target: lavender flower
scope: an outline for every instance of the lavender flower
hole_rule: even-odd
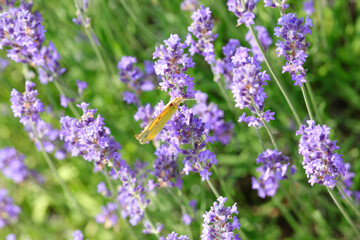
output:
[[[73,239],[74,240],[83,240],[84,238],[82,237],[84,237],[82,232],[79,230],[77,230],[72,233]]]
[[[239,214],[236,207],[236,203],[231,207],[225,207],[224,205],[228,198],[220,197],[217,200],[218,202],[215,201],[209,212],[205,212],[203,216],[204,219],[202,235],[201,236],[201,240],[212,240],[219,239],[238,240],[240,239],[238,235],[234,235],[234,229],[240,229],[240,225],[238,221],[237,216],[232,217],[233,214]],[[231,218],[233,221],[231,222]]]
[[[138,95],[143,91],[150,91],[154,89],[154,86],[151,80],[146,79],[144,75],[140,69],[134,65],[138,62],[135,57],[125,56],[121,58],[121,59],[118,65],[120,80],[126,84],[129,89],[135,92],[130,94],[130,92],[124,92],[124,99],[128,104],[133,103],[139,103]],[[149,68],[147,65],[147,70]]]
[[[184,0],[181,4],[180,6],[181,10],[185,11],[189,11],[193,12],[198,8],[199,4],[198,0]]]
[[[121,149],[120,144],[115,141],[111,134],[110,129],[104,126],[104,119],[99,115],[95,118],[96,109],[86,109],[90,105],[84,102],[77,106],[83,110],[83,114],[80,120],[75,119],[67,116],[61,118],[60,121],[61,124],[60,139],[65,142],[66,147],[72,156],[82,156],[85,160],[92,161],[100,168],[106,164],[117,166],[116,165],[120,166],[125,162],[121,158],[121,154],[117,151]]]
[[[309,1],[304,1],[303,3],[303,7],[306,14],[309,15],[313,14],[315,11],[314,4],[313,0],[307,0]]]
[[[190,223],[195,219],[191,218],[191,216],[185,213],[186,214],[183,214],[181,218],[183,223],[183,224],[188,225],[192,224]]]
[[[117,211],[117,207],[115,203],[109,202],[106,206],[102,206],[101,209],[102,213],[96,215],[95,219],[97,223],[103,223],[105,227],[105,228],[109,228],[113,226],[117,226],[118,222],[118,216],[116,212]]]
[[[0,149],[0,169],[7,178],[12,179],[15,183],[20,183],[24,181],[29,177],[30,173],[28,169],[24,163],[25,156],[23,154],[19,154],[14,148],[6,147],[2,149]]]
[[[189,240],[189,239],[186,235],[182,235],[178,236],[178,233],[174,232],[173,232],[167,236],[166,239],[167,240]]]
[[[123,184],[118,191],[117,201],[119,202],[121,209],[121,214],[123,218],[130,217],[129,221],[132,226],[137,225],[139,221],[143,219],[146,207],[149,203],[149,201],[144,194],[145,190],[143,186],[137,182],[137,179],[133,170],[126,166],[122,166],[119,171],[120,179]]]
[[[191,58],[184,54],[184,49],[188,46],[180,42],[181,40],[177,34],[172,34],[169,39],[164,41],[165,45],[160,45],[160,47],[156,47],[156,51],[152,54],[154,59],[159,58],[155,63],[155,66],[154,66],[156,74],[162,77],[162,82],[160,82],[160,86],[162,91],[167,91],[171,97],[176,97],[181,96],[185,98],[192,98],[194,93],[193,87],[194,85],[193,79],[184,73],[188,68],[194,68],[194,63]]]
[[[281,17],[278,21],[278,25],[281,25],[281,27],[275,27],[274,32],[277,37],[281,37],[283,41],[278,40],[277,44],[276,42],[277,49],[276,49],[278,56],[283,55],[287,62],[285,66],[283,66],[283,72],[289,72],[295,82],[294,86],[298,85],[301,87],[306,81],[305,77],[307,70],[302,67],[308,55],[307,53],[307,49],[311,43],[306,42],[305,39],[306,34],[311,34],[312,21],[307,16],[305,22],[303,18],[299,19],[296,14],[290,13]]]
[[[233,81],[230,87],[234,96],[235,106],[241,109],[248,108],[252,113],[257,115],[257,117],[252,116],[246,117],[246,113],[243,113],[239,119],[239,122],[245,121],[250,126],[262,126],[262,121],[268,122],[273,119],[274,113],[269,111],[263,112],[265,98],[267,97],[262,86],[267,85],[265,81],[270,80],[270,77],[266,73],[266,71],[260,72],[261,68],[260,64],[257,60],[257,55],[251,57],[248,55],[249,49],[243,47],[239,47],[232,59],[235,68],[233,70]]]
[[[105,183],[104,182],[100,182],[97,186],[97,192],[102,194],[102,195],[106,197],[110,197],[111,195],[110,191],[107,188]]]
[[[279,151],[275,150],[268,149],[259,155],[256,161],[258,164],[262,163],[263,165],[256,169],[261,175],[258,180],[252,176],[252,188],[258,190],[259,197],[264,198],[267,196],[274,196],[277,190],[279,185],[279,181],[284,179],[287,172],[288,167],[290,163],[288,157],[284,156]]]
[[[264,6],[267,7],[277,8],[281,8],[281,10],[287,9],[289,6],[289,4],[286,4],[287,0],[264,0]]]
[[[236,48],[241,45],[240,44],[239,40],[235,39],[230,39],[228,43],[223,47],[222,46],[222,51],[225,57],[221,60],[218,59],[214,68],[215,74],[222,74],[224,77],[226,85],[228,86],[231,84],[233,77],[233,71],[234,65],[232,62],[232,58],[236,52]],[[215,82],[219,80],[219,78],[215,78]]]
[[[145,220],[144,221],[144,227],[146,227],[142,230],[143,234],[151,234],[158,235],[162,230],[164,226],[164,225],[158,222],[155,226],[152,226],[149,221]]]
[[[335,180],[339,175],[345,176],[346,172],[346,168],[340,155],[333,151],[340,149],[336,145],[336,141],[329,140],[330,128],[325,125],[322,126],[314,124],[316,123],[312,120],[307,121],[308,126],[302,125],[296,133],[296,135],[302,135],[299,144],[299,152],[303,157],[303,165],[306,174],[309,179],[309,183],[312,185],[316,183],[330,187],[335,187]]]
[[[269,36],[268,32],[265,27],[261,26],[254,26],[255,30],[258,32],[258,36],[257,36],[264,50],[265,52],[272,43],[272,39]],[[263,55],[262,54],[255,40],[252,35],[251,31],[248,31],[248,32],[245,37],[245,40],[249,42],[251,46],[251,50],[255,56],[256,54],[257,56],[257,60],[261,62],[264,61]]]
[[[2,72],[6,69],[9,64],[9,61],[5,58],[0,58],[0,72]]]
[[[69,98],[68,99],[65,95],[61,94],[60,95],[60,105],[65,108],[67,108],[69,103],[73,102],[74,101],[76,100]]]
[[[245,5],[245,9],[243,7],[240,0],[228,0],[227,2],[228,10],[234,13],[238,18],[237,22],[238,26],[244,23],[247,27],[254,23],[253,19],[255,18],[255,14],[252,12],[256,5],[259,0],[244,0]]]
[[[44,107],[40,100],[36,98],[38,94],[38,90],[34,90],[35,84],[29,81],[26,81],[25,86],[25,92],[22,94],[15,89],[12,89],[10,103],[11,101],[11,108],[13,111],[15,117],[19,117],[22,124],[27,125],[31,122],[37,122],[39,119],[39,115],[44,111]]]
[[[149,103],[144,106],[145,107],[141,106],[138,109],[138,110],[134,116],[134,119],[137,121],[141,121],[140,127],[145,127],[153,118],[153,110],[150,104]]]
[[[0,13],[0,50],[5,46],[10,47],[7,51],[7,56],[12,60],[16,62],[29,63],[33,64],[37,62],[40,57],[39,50],[45,38],[45,30],[41,24],[41,20],[27,10],[19,8],[8,12],[7,11]]]
[[[16,240],[16,235],[11,233],[7,235],[5,239],[6,240]]]
[[[207,94],[197,91],[194,98],[198,99],[197,104],[193,106],[192,110],[205,124],[205,135],[211,135],[213,141],[219,141],[224,145],[228,144],[231,138],[234,125],[230,122],[225,122],[223,118],[224,118],[224,112],[218,108],[217,104],[211,103],[208,105],[206,104],[207,98]]]
[[[19,213],[21,212],[21,208],[16,205],[13,203],[13,199],[9,196],[8,197],[7,190],[5,189],[0,189],[0,229],[5,227],[7,225],[17,222]]]
[[[192,56],[196,53],[203,55],[205,57],[205,61],[209,64],[215,64],[215,55],[214,48],[213,44],[218,35],[213,33],[214,21],[211,16],[211,12],[209,7],[205,8],[202,4],[199,9],[192,14],[191,18],[193,19],[193,23],[188,27],[189,34],[187,35],[186,42],[190,47],[189,50]],[[191,33],[197,38],[197,42],[193,40],[190,33]]]
[[[72,20],[76,25],[80,26],[84,25],[85,27],[89,27],[90,25],[90,18],[89,18],[85,16],[84,17],[85,22],[83,22],[82,14],[86,14],[86,13],[88,9],[88,1],[90,0],[83,0],[83,4],[81,8],[79,5],[80,10],[79,8],[76,12],[77,17],[72,19]]]

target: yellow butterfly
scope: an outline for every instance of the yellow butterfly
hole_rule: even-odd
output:
[[[163,128],[177,110],[179,106],[179,104],[186,100],[196,100],[194,99],[184,99],[184,98],[180,96],[175,98],[167,104],[160,114],[149,123],[140,134],[136,135],[135,136],[138,141],[142,144],[144,144],[149,141],[153,139]]]

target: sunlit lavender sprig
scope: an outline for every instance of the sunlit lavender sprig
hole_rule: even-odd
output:
[[[303,18],[299,19],[294,13],[290,13],[281,17],[278,21],[278,23],[281,27],[277,26],[274,30],[277,37],[281,37],[283,41],[279,40],[276,44],[277,48],[276,50],[278,55],[279,56],[283,55],[287,62],[285,66],[283,66],[283,72],[289,72],[295,82],[294,85],[302,86],[302,84],[306,82],[305,76],[307,71],[308,70],[303,68],[303,64],[304,64],[308,55],[307,50],[310,44],[309,42],[306,42],[305,38],[306,34],[311,34],[312,20],[306,17],[305,22]]]
[[[0,149],[0,169],[5,176],[10,179],[17,183],[20,183],[27,179],[30,175],[30,172],[24,163],[25,156],[24,155],[17,152],[14,148],[10,147],[7,147]]]
[[[192,24],[188,28],[189,33],[186,38],[186,44],[190,46],[189,51],[193,56],[196,53],[200,54],[205,57],[205,61],[209,64],[215,64],[215,57],[214,46],[213,44],[218,35],[213,32],[214,22],[211,16],[211,12],[209,7],[205,8],[202,4],[199,9],[193,13],[191,17],[193,20]],[[191,32],[198,40],[192,40]]]
[[[263,125],[262,121],[268,122],[274,119],[274,113],[269,110],[264,112],[265,99],[267,96],[263,88],[263,87],[270,78],[266,73],[266,71],[261,72],[261,68],[260,64],[257,60],[257,54],[253,57],[249,56],[249,49],[243,47],[239,47],[232,59],[234,65],[233,74],[233,81],[230,87],[235,101],[235,106],[241,109],[247,108],[256,116],[246,116],[245,112],[239,117],[239,122],[245,121],[249,126],[253,126],[255,127]]]
[[[343,156],[333,151],[340,149],[339,148],[334,141],[329,140],[330,128],[325,125],[321,126],[320,124],[316,125],[314,120],[308,120],[307,125],[301,125],[299,129],[296,133],[296,135],[301,135],[299,146],[299,152],[303,157],[303,165],[306,174],[309,179],[309,183],[312,185],[316,184],[325,185],[329,187],[334,187],[336,178],[342,175],[343,177],[346,173],[346,168],[341,156]]]
[[[255,14],[253,12],[253,10],[259,0],[244,0],[245,9],[241,4],[241,0],[228,0],[227,2],[228,10],[232,12],[238,17],[237,21],[238,25],[245,24],[248,28],[251,24],[255,24],[254,23]]]
[[[198,0],[183,0],[185,1],[181,2],[180,6],[181,10],[185,11],[189,11],[193,12],[198,8],[199,4]]]
[[[274,196],[277,191],[279,185],[279,181],[285,179],[286,174],[290,163],[289,158],[285,156],[280,152],[276,150],[267,149],[267,150],[260,154],[256,160],[257,164],[262,164],[262,166],[258,167],[256,171],[261,174],[259,178],[252,177],[252,188],[258,190],[258,197],[264,198],[267,196]]]
[[[273,42],[269,35],[269,34],[266,28],[262,26],[256,26],[254,27],[258,34],[258,38],[265,52],[272,43]],[[262,54],[258,46],[256,41],[253,37],[251,31],[248,31],[245,37],[245,40],[249,42],[251,46],[251,50],[254,55],[257,55],[257,60],[261,62],[264,61],[263,55]]]
[[[13,8],[13,11],[5,11],[0,14],[0,48],[9,47],[7,50],[7,56],[12,60],[16,62],[29,63],[35,64],[39,61],[41,61],[40,48],[45,39],[45,30],[41,23],[41,19],[37,17],[25,9],[19,8]]]
[[[19,215],[21,211],[20,207],[14,204],[13,200],[8,194],[6,189],[0,189],[0,229],[4,228],[7,225],[11,224],[16,223],[18,219],[18,215]]]
[[[214,68],[215,74],[222,74],[224,77],[226,86],[229,87],[232,82],[233,78],[233,73],[234,65],[232,61],[232,58],[236,52],[237,47],[241,46],[240,45],[240,41],[236,39],[229,39],[228,43],[224,46],[223,45],[222,50],[224,57],[223,59],[218,59],[216,63]],[[215,82],[219,80],[219,78],[215,78]]]
[[[129,104],[133,103],[135,104],[139,103],[139,96],[142,91],[151,91],[154,89],[154,85],[151,80],[144,77],[146,76],[136,65],[137,61],[135,57],[126,56],[122,57],[117,66],[119,70],[120,80],[126,84],[128,89],[133,92],[123,92],[123,100]],[[150,67],[148,62],[145,69],[146,75],[151,69],[151,64]]]
[[[288,1],[286,0],[264,0],[264,5],[265,7],[280,8],[283,10],[287,9],[289,6],[289,4],[285,3]]]
[[[236,229],[240,229],[240,224],[238,220],[237,216],[232,216],[233,214],[237,215],[238,213],[236,203],[231,207],[225,207],[225,204],[228,198],[220,197],[213,204],[209,212],[205,212],[203,216],[204,219],[202,235],[201,236],[201,240],[212,240],[221,239],[236,240],[240,240],[240,239],[237,233],[235,236],[234,231]]]
[[[184,51],[187,45],[181,42],[181,40],[177,34],[171,34],[169,39],[163,41],[165,45],[160,45],[160,47],[156,47],[156,49],[153,55],[153,59],[158,58],[154,66],[156,74],[162,77],[162,82],[160,82],[160,86],[162,91],[167,91],[172,98],[176,97],[181,96],[185,98],[190,98],[194,97],[194,91],[193,89],[194,85],[193,78],[191,78],[184,72],[190,68],[194,68],[195,64],[192,60]]]
[[[83,114],[79,120],[66,116],[60,119],[61,126],[60,139],[64,141],[66,147],[72,156],[81,156],[86,160],[93,162],[96,166],[96,170],[106,165],[113,165],[120,166],[124,164],[124,160],[121,159],[121,155],[118,151],[121,149],[121,145],[115,141],[111,134],[110,129],[104,126],[105,124],[103,119],[100,114],[95,117],[96,109],[87,109],[89,104],[83,102],[77,106],[83,110]]]
[[[40,114],[44,111],[44,106],[41,101],[37,98],[38,92],[35,88],[35,83],[26,80],[25,87],[25,92],[21,93],[14,89],[12,90],[10,99],[11,105],[11,109],[13,110],[14,116],[20,118],[20,122],[24,125],[25,129],[29,134],[30,139],[34,140],[36,146],[39,151],[44,147],[44,151],[49,153],[56,151],[55,156],[60,160],[64,158],[66,154],[65,151],[58,140],[59,138],[59,130],[54,128],[50,123],[46,123],[40,118]]]

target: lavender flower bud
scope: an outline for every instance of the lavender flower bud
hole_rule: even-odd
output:
[[[265,7],[280,8],[283,10],[288,8],[289,6],[290,5],[286,4],[287,0],[264,0],[264,5]]]
[[[102,206],[101,209],[102,213],[96,215],[95,219],[97,223],[103,223],[105,227],[105,228],[109,228],[113,226],[117,226],[118,222],[117,207],[115,203],[109,202],[106,206]]]
[[[239,236],[234,234],[234,229],[240,229],[240,225],[238,221],[237,216],[232,217],[233,214],[239,214],[236,207],[236,203],[231,207],[225,207],[224,205],[228,198],[220,197],[214,202],[212,207],[211,207],[209,212],[205,212],[203,216],[204,219],[202,235],[201,236],[201,240],[212,240],[221,239],[236,240],[240,240]],[[231,218],[233,220],[231,223]]]
[[[254,26],[255,30],[258,32],[258,36],[257,36],[264,50],[265,52],[272,43],[272,39],[270,37],[266,28],[262,26]],[[253,37],[251,31],[248,31],[248,32],[245,37],[245,40],[249,42],[251,46],[251,50],[255,56],[256,54],[257,56],[257,60],[261,62],[264,61],[263,55],[262,54],[257,44],[255,39]]]
[[[5,227],[7,225],[17,222],[19,213],[21,212],[21,208],[16,205],[13,203],[13,199],[9,196],[8,197],[7,190],[5,189],[0,189],[0,229]]]
[[[77,230],[72,233],[73,239],[74,240],[83,240],[84,238],[82,237],[84,237],[82,232],[79,230]]]
[[[294,86],[298,85],[301,87],[306,81],[305,77],[307,70],[302,67],[308,55],[307,53],[307,49],[311,43],[306,42],[305,38],[306,34],[311,34],[312,21],[307,16],[305,22],[303,18],[299,19],[296,14],[290,13],[281,17],[278,21],[278,25],[281,25],[281,27],[275,27],[274,32],[277,37],[281,37],[283,41],[278,40],[277,44],[276,42],[278,56],[283,55],[287,62],[285,66],[283,66],[283,72],[289,72],[295,82]]]
[[[28,169],[24,163],[25,156],[23,154],[19,154],[14,148],[6,147],[2,149],[0,149],[0,169],[7,178],[12,179],[15,183],[20,183],[24,181],[29,177],[30,173]]]
[[[306,174],[309,179],[309,182],[312,186],[316,183],[330,187],[335,187],[335,180],[339,175],[345,176],[346,172],[346,168],[341,157],[342,155],[335,153],[334,151],[340,149],[336,145],[336,141],[329,140],[330,128],[325,125],[322,126],[314,124],[316,123],[312,120],[307,121],[308,126],[302,125],[296,133],[296,135],[302,135],[299,144],[299,152],[303,157],[303,165]]]
[[[184,0],[181,4],[180,6],[181,10],[185,11],[189,11],[193,12],[198,8],[199,4],[198,0]]]
[[[167,240],[189,240],[189,239],[186,235],[182,235],[178,236],[178,233],[174,232],[173,232],[167,236],[166,239]]]
[[[313,14],[315,11],[314,4],[313,0],[307,0],[309,1],[304,1],[303,3],[303,7],[306,14],[309,15]]]
[[[252,12],[256,5],[259,0],[244,0],[245,5],[245,9],[243,7],[240,0],[228,0],[227,2],[228,10],[234,13],[238,18],[237,22],[238,26],[244,23],[247,27],[254,23],[253,19],[255,18],[255,14]]]

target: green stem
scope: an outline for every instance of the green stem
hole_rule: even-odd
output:
[[[273,202],[283,215],[286,220],[293,229],[295,232],[299,232],[299,228],[297,222],[291,215],[287,210],[282,203],[280,203],[277,196],[276,195],[272,197],[272,200]]]
[[[218,192],[214,186],[213,186],[212,182],[208,179],[206,179],[206,181],[214,194],[216,196],[217,200],[220,196]]]
[[[359,240],[360,238],[360,234],[358,229],[357,229],[352,221],[348,215],[338,201],[332,191],[329,187],[326,187],[328,191],[329,194],[340,211],[345,218],[347,222],[348,222],[350,226],[353,230],[358,238]]]
[[[311,104],[312,102],[313,110],[314,108],[316,118],[321,125],[322,121],[322,118],[318,107],[316,103],[315,97],[311,86],[310,83],[306,82],[305,84],[307,92],[309,93]]]
[[[360,220],[360,214],[359,210],[355,205],[353,201],[348,196],[344,191],[342,187],[338,184],[336,184],[336,186],[341,193],[345,199],[345,201],[349,206],[355,213]]]
[[[304,99],[308,113],[311,120],[314,120],[314,117],[312,111],[310,107],[309,100],[305,90],[305,86],[303,85],[301,88]]]

